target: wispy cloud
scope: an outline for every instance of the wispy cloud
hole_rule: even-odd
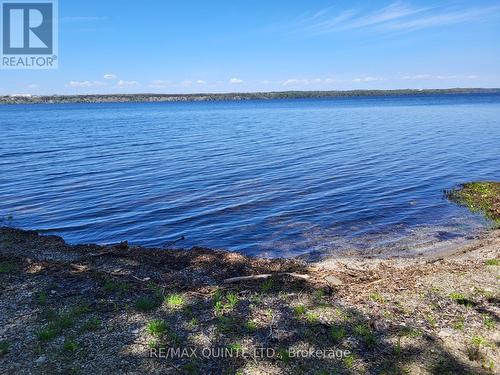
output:
[[[399,31],[404,30],[408,31],[426,28],[444,26],[465,22],[480,21],[500,15],[500,6],[483,6],[455,8],[439,6],[419,7],[406,3],[397,1],[378,8],[368,10],[364,8],[350,9],[336,9],[328,8],[318,11],[312,15],[303,15],[293,22],[284,27],[288,32],[303,33],[310,35],[320,35],[346,31],[366,29],[384,31]]]
[[[106,74],[102,77],[106,80],[114,80],[118,78],[117,75],[109,73],[107,74]]]
[[[386,78],[380,77],[374,77],[368,76],[366,77],[358,78],[354,78],[352,81],[356,83],[366,83],[371,82],[382,81]]]
[[[120,80],[117,82],[117,86],[120,87],[129,87],[138,86],[139,84],[140,83],[136,81],[132,81]]]
[[[500,6],[492,6],[476,9],[468,9],[444,12],[439,14],[427,15],[415,19],[399,20],[388,23],[383,26],[387,29],[398,30],[415,30],[425,28],[443,26],[478,20],[482,20],[489,17],[500,13]]]
[[[411,74],[406,74],[399,77],[402,80],[410,80],[414,81],[421,80],[448,80],[461,79],[459,80],[468,79],[476,79],[481,78],[477,75],[473,74],[466,75],[446,74],[437,74],[439,75],[433,74],[417,74],[409,75]]]

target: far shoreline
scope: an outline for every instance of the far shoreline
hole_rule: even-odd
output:
[[[500,94],[500,88],[450,88],[448,89],[402,89],[380,90],[340,90],[318,91],[287,91],[253,92],[215,93],[169,94],[146,93],[126,94],[95,94],[73,95],[34,95],[26,94],[0,96],[0,104],[72,104],[95,103],[147,103],[170,102],[209,102],[232,101],[265,100],[315,99],[328,99],[382,97],[444,95],[471,95]]]

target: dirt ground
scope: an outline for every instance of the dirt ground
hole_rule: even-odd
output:
[[[400,259],[332,258],[313,263],[297,260],[249,258],[238,254],[206,249],[172,250],[133,247],[125,243],[109,246],[85,245],[69,246],[60,238],[5,227],[0,229],[0,374],[365,374],[463,374],[500,373],[499,287],[500,230],[493,231],[474,241],[442,254]],[[241,276],[255,276],[249,279],[227,281]]]

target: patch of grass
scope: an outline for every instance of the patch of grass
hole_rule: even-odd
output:
[[[425,316],[425,317],[428,323],[431,328],[435,328],[437,323],[437,322],[434,316],[430,314],[429,314]]]
[[[453,325],[453,327],[454,329],[462,331],[464,329],[465,323],[465,319],[462,317],[461,316]]]
[[[83,304],[79,304],[71,308],[70,312],[68,313],[74,317],[76,317],[86,314],[93,312],[91,306],[85,303],[81,303]]]
[[[109,278],[107,278],[104,282],[103,287],[105,291],[111,293],[116,292],[125,293],[129,291],[130,287],[130,286],[127,282],[119,281]]]
[[[483,363],[481,364],[482,368],[491,373],[494,373],[494,361],[490,359],[487,359],[481,362]]]
[[[307,312],[305,315],[306,320],[311,324],[316,323],[319,321],[319,315],[313,312]]]
[[[214,296],[214,311],[217,316],[224,314],[224,312],[228,311],[233,310],[238,303],[239,299],[236,294],[232,293],[228,293],[225,297],[220,293],[216,293]]]
[[[445,192],[445,196],[450,200],[456,203],[464,206],[475,212],[483,212],[487,218],[491,219],[498,228],[500,225],[500,182],[471,182],[463,184],[457,188]]]
[[[17,272],[20,269],[19,264],[13,261],[2,261],[4,262],[0,262],[0,274],[9,274]]]
[[[238,329],[238,322],[236,318],[229,316],[220,316],[217,321],[216,326],[218,331],[222,333],[232,333],[237,331]]]
[[[261,285],[260,288],[262,293],[267,293],[273,288],[274,284],[273,280],[271,278],[267,278]]]
[[[90,307],[82,304],[74,307],[67,311],[64,311],[57,313],[53,310],[47,309],[43,314],[44,319],[48,321],[48,324],[38,331],[37,334],[38,339],[43,342],[51,341],[65,330],[71,328],[75,325],[76,318],[91,311]]]
[[[455,293],[451,293],[450,296],[451,300],[455,302],[460,305],[466,306],[467,307],[471,307],[475,305],[476,304],[474,301],[463,294],[453,292]]]
[[[228,345],[228,349],[229,349],[236,352],[241,352],[243,349],[243,345],[242,347],[241,343],[232,343]]]
[[[324,290],[319,289],[315,291],[313,295],[313,299],[318,303],[321,303],[325,295],[325,294]]]
[[[199,322],[197,318],[195,317],[194,317],[190,320],[189,325],[190,323],[191,327],[196,328],[199,324]]]
[[[384,303],[385,301],[385,300],[381,294],[377,292],[370,294],[369,297],[372,301],[380,303]]]
[[[8,353],[10,349],[10,345],[9,342],[5,341],[0,341],[0,356],[4,355]]]
[[[49,325],[39,330],[36,335],[37,335],[38,340],[42,342],[47,342],[53,340],[59,334],[59,330],[52,324],[49,324]]]
[[[198,366],[199,367],[197,363],[193,361],[191,361],[181,366],[180,369],[181,369],[183,374],[190,375],[196,375],[200,374]]]
[[[251,333],[255,332],[258,328],[258,326],[256,322],[251,320],[248,320],[245,325],[246,329],[249,333]]]
[[[357,336],[362,339],[363,343],[368,347],[373,347],[375,344],[376,340],[374,332],[371,329],[367,324],[358,324],[354,327],[354,331]]]
[[[161,305],[161,300],[160,300],[155,296],[143,296],[145,297],[141,297],[135,302],[135,306],[136,310],[143,312],[149,312],[157,308]]]
[[[183,307],[185,304],[185,299],[183,295],[174,293],[169,295],[165,297],[165,302],[168,308],[171,309],[177,309]]]
[[[294,307],[294,314],[297,316],[301,316],[305,314],[307,310],[306,306],[302,305],[299,305]]]
[[[282,361],[285,363],[289,363],[291,359],[290,353],[288,349],[284,348],[280,348],[277,352],[277,357]]]
[[[102,325],[102,321],[96,317],[93,317],[85,322],[82,327],[82,330],[87,331],[94,331],[98,330],[101,326]]]
[[[485,264],[489,266],[499,266],[500,264],[500,260],[498,259],[490,259],[485,262]]]
[[[227,308],[232,309],[236,306],[239,300],[236,294],[233,293],[229,293],[226,298],[227,298],[227,305],[226,303]]]
[[[353,354],[351,354],[347,356],[343,359],[343,362],[346,368],[349,369],[353,369],[355,360],[356,360],[356,356]]]
[[[481,352],[481,348],[488,345],[488,343],[483,337],[479,336],[476,335],[471,338],[470,342],[467,346],[467,354],[470,360],[473,361],[478,361],[482,359],[483,359],[483,353]]]
[[[75,323],[75,319],[74,315],[70,312],[63,312],[58,318],[54,323],[55,323],[60,330],[71,328],[74,324]]]
[[[491,330],[495,329],[496,323],[495,319],[489,316],[485,316],[484,319],[484,325],[485,325],[487,329]]]
[[[410,327],[404,327],[399,330],[399,335],[404,337],[415,338],[420,337],[424,334],[421,331],[414,329]]]
[[[46,305],[48,299],[48,295],[47,295],[46,291],[40,291],[36,296],[36,300],[39,305]]]
[[[77,351],[79,347],[78,343],[76,341],[69,339],[65,339],[64,343],[63,344],[63,348],[62,348],[65,353],[73,353]]]
[[[166,322],[161,320],[152,320],[147,326],[148,333],[153,336],[161,336],[167,332],[168,327]]]
[[[345,337],[346,331],[344,327],[340,325],[334,325],[332,326],[331,326],[328,332],[328,335],[334,345],[341,343],[344,339]]]

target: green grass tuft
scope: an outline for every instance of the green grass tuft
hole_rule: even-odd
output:
[[[161,320],[152,320],[147,326],[148,333],[153,336],[160,336],[166,333],[168,327],[166,322]]]
[[[373,347],[374,346],[376,341],[374,332],[373,332],[367,324],[359,324],[354,327],[354,331],[356,335],[360,338],[361,338],[365,345],[369,347]]]
[[[177,309],[182,307],[185,303],[185,298],[180,294],[171,294],[165,297],[165,302],[168,308],[171,309]]]
[[[85,322],[82,327],[82,330],[87,331],[94,331],[98,330],[101,326],[102,325],[102,321],[96,317],[94,317]]]
[[[0,356],[7,354],[10,350],[10,344],[6,341],[0,341]]]
[[[245,325],[246,329],[249,333],[253,333],[253,332],[257,331],[258,327],[257,323],[255,321],[249,320],[248,320]]]
[[[468,307],[471,307],[475,305],[476,303],[471,299],[464,295],[465,294],[457,293],[454,292],[450,294],[450,299],[458,304]]]
[[[294,312],[296,316],[301,316],[305,314],[307,310],[306,306],[302,305],[297,305],[299,306],[294,307]]]
[[[43,342],[47,342],[53,340],[58,335],[59,331],[53,324],[50,324],[45,327],[41,329],[37,332],[37,337],[39,341]]]
[[[346,332],[344,327],[340,325],[335,325],[331,326],[328,332],[328,335],[334,345],[341,343],[345,337]]]
[[[78,343],[76,341],[69,339],[65,339],[64,343],[63,344],[63,351],[67,353],[73,353],[77,351],[79,347]]]
[[[160,300],[155,296],[146,296],[138,299],[135,303],[135,307],[138,311],[145,312],[149,312],[157,308],[161,305],[161,300]]]
[[[384,303],[385,301],[383,297],[380,293],[376,292],[371,294],[370,295],[369,297],[372,301],[380,303]]]
[[[489,266],[499,266],[500,264],[500,260],[498,259],[490,259],[485,262],[485,264]]]
[[[270,278],[268,278],[261,284],[260,288],[263,293],[267,293],[272,289],[274,284],[272,279]]]
[[[13,261],[3,261],[5,262],[0,262],[0,274],[7,274],[14,273],[18,271],[20,267],[18,266],[20,265]]]
[[[48,296],[46,292],[45,291],[41,291],[37,294],[36,299],[37,303],[40,305],[46,305],[48,298]]]

